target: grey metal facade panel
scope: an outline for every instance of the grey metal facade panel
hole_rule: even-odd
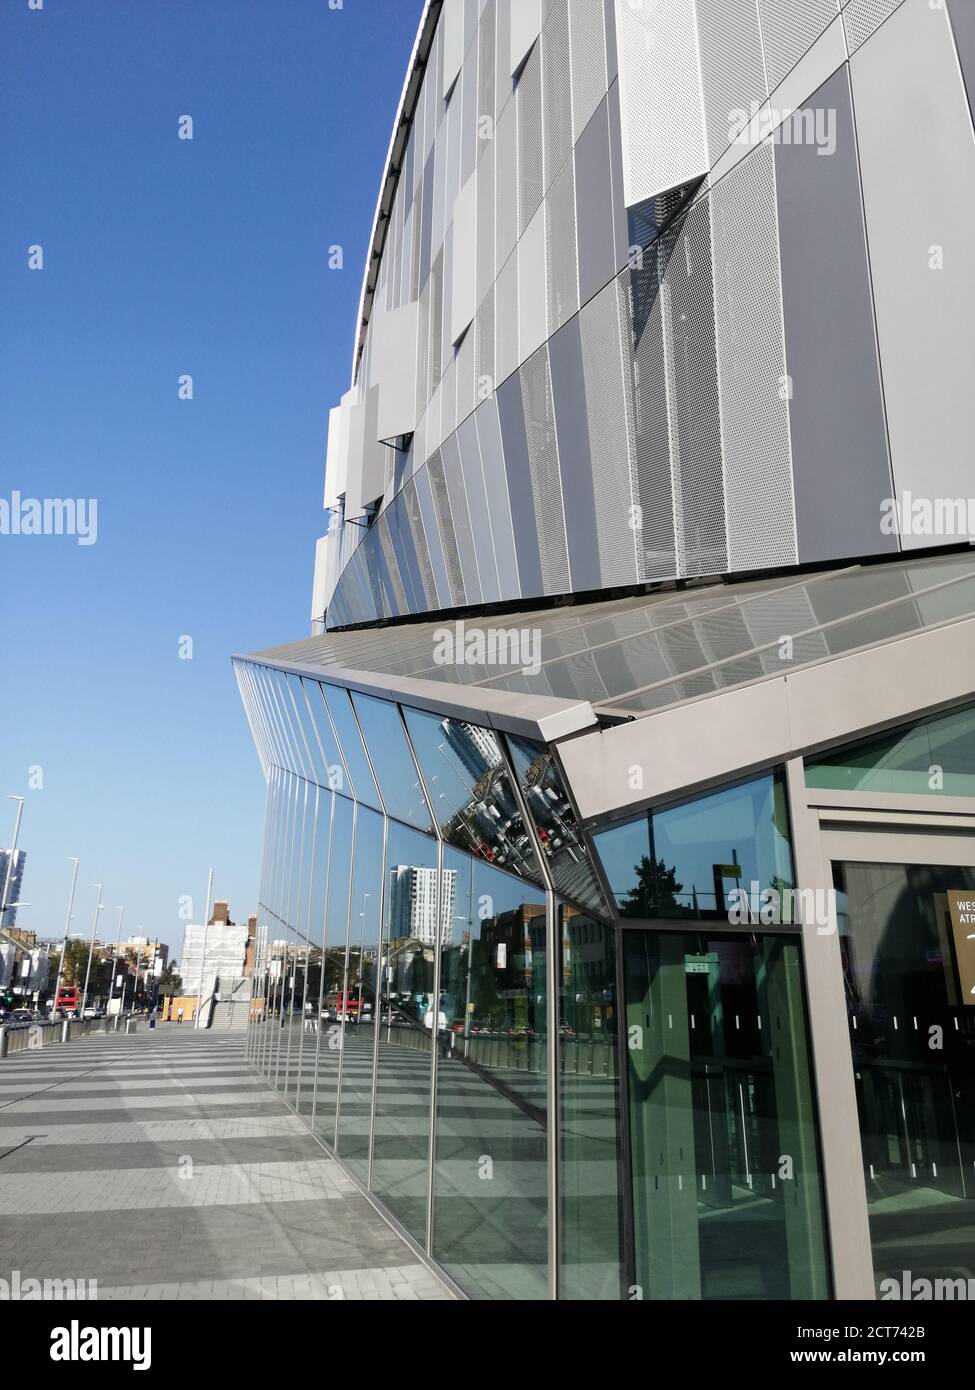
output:
[[[603,0],[606,49],[607,73],[608,82],[612,84],[617,78],[619,69],[618,58],[616,15],[615,0]]]
[[[544,170],[542,114],[542,80],[540,47],[536,45],[526,63],[516,88],[518,173],[518,234],[522,236],[540,206],[544,191]]]
[[[579,309],[575,207],[576,207],[573,164],[570,158],[550,187],[545,200],[547,332],[550,337]]]
[[[528,447],[525,424],[520,375],[516,371],[498,388],[497,397],[503,453],[522,591],[523,595],[540,595],[543,591],[542,574],[528,457]]]
[[[579,320],[576,316],[556,333],[549,342],[549,352],[553,401],[558,447],[558,454],[572,590],[577,592],[598,589],[601,581],[596,535],[594,481],[588,443],[588,426],[581,335]]]
[[[971,254],[972,228],[975,224],[975,148],[970,110],[960,75],[946,10],[932,11],[923,0],[907,0],[851,57],[851,72],[895,495],[908,491],[926,500],[971,496],[971,463],[975,426],[973,324],[975,320],[975,276]],[[904,549],[937,543],[939,538],[913,534],[903,536]]]
[[[851,57],[895,11],[906,0],[848,0],[843,10],[843,17],[849,50]]]
[[[541,49],[543,84],[544,186],[546,193],[571,155],[573,146],[572,111],[572,94],[568,0],[553,0],[542,32]]]
[[[415,482],[411,479],[400,495],[411,538],[412,546],[420,576],[424,598],[424,607],[428,610],[437,606],[438,600],[438,592],[431,558],[426,538],[419,499],[416,490]]]
[[[499,576],[482,467],[478,434],[473,413],[458,427],[457,438],[462,468],[461,475],[465,488],[472,525],[473,538],[478,567],[481,601],[488,603],[498,601],[501,597]]]
[[[625,202],[619,90],[618,82],[614,81],[609,88],[607,95],[607,106],[610,149],[610,172],[612,188],[611,210],[612,214],[616,269],[621,270],[626,266],[629,252],[628,221]]]
[[[518,355],[519,363],[525,361],[545,342],[547,335],[546,250],[545,237],[545,206],[541,202],[535,215],[519,242],[517,255],[518,263],[518,326],[519,332]]]
[[[475,520],[470,509],[463,477],[464,463],[460,450],[458,436],[454,434],[445,439],[441,451],[448,494],[464,581],[464,586],[468,604],[483,602],[475,538]]]
[[[518,145],[517,102],[511,101],[498,117],[495,140],[496,156],[495,179],[496,219],[495,258],[498,273],[514,251],[519,233],[518,215]]]
[[[728,562],[731,571],[797,563],[797,555],[789,426],[787,366],[785,360],[773,150],[765,143],[753,151],[711,190],[715,309],[725,483]]]
[[[837,16],[836,0],[758,0],[760,12],[769,87],[771,93],[818,37]]]
[[[632,472],[636,457],[631,448],[632,390],[630,334],[621,315],[618,284],[613,280],[580,311],[580,328],[586,393],[589,449],[592,461],[598,554],[602,584],[607,587],[635,583],[640,578],[637,563],[637,543],[633,525],[635,499]]]
[[[474,418],[477,428],[487,497],[491,531],[497,560],[502,598],[508,600],[517,599],[521,592],[517,552],[515,547],[514,534],[498,412],[497,397],[493,395],[476,410]]]
[[[800,563],[897,550],[896,536],[880,534],[881,501],[891,494],[891,477],[875,330],[848,70],[845,66],[825,83],[807,106],[835,113],[836,148],[827,158],[811,143],[776,144],[775,154],[787,363],[792,386],[790,417],[799,555]]]
[[[608,90],[604,6],[591,0],[569,0],[572,127],[573,144],[577,141]]]
[[[732,113],[741,110],[750,112],[753,102],[762,103],[767,95],[761,31],[756,0],[722,0],[717,5],[711,0],[697,0],[697,19],[701,53],[702,80],[709,159],[713,165],[729,144]]]
[[[975,116],[975,7],[970,0],[948,0],[950,18],[954,37],[965,82],[971,111]]]
[[[707,199],[702,199],[687,213],[665,271],[663,292],[664,328],[669,347],[670,419],[679,472],[682,515],[683,572],[688,575],[722,572],[727,567],[728,555],[724,500],[724,478],[715,344],[710,211]]]
[[[535,509],[544,594],[559,594],[571,591],[564,509],[547,346],[542,345],[520,368],[529,465]]]
[[[574,160],[575,174],[577,247],[580,303],[584,304],[613,278],[618,269],[612,214],[607,218],[607,210],[613,207],[613,187],[610,158],[608,102],[603,98],[577,141]]]
[[[673,461],[671,448],[666,355],[663,334],[663,314],[660,290],[668,256],[673,246],[672,239],[666,238],[644,255],[642,266],[635,266],[629,276],[630,311],[636,342],[634,361],[634,413],[637,490],[633,526],[639,549],[640,579],[648,580],[673,577],[684,572],[682,544],[678,561],[678,544],[675,533]]]
[[[467,599],[464,579],[445,475],[445,470],[441,450],[437,449],[428,462],[431,490],[443,547],[453,607],[465,606]]]
[[[433,498],[429,470],[422,467],[415,476],[414,481],[420,514],[424,529],[430,561],[436,588],[438,607],[447,608],[453,605],[443,544]]]

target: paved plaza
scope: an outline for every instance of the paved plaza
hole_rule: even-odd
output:
[[[244,1059],[243,1038],[163,1025],[131,1036],[98,1036],[35,1052],[19,1052],[0,1062],[0,1278],[95,1280],[98,1299],[448,1299],[452,1296]]]

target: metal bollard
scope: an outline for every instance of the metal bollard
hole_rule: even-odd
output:
[[[8,1033],[6,1025],[0,1025],[0,1058],[6,1057],[8,1049]]]

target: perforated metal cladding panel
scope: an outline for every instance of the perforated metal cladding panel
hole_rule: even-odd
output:
[[[758,0],[770,93],[775,88],[837,15],[836,0]]]
[[[546,263],[549,336],[556,331],[579,309],[579,302],[575,210],[575,186],[573,165],[570,160],[553,184],[546,199]]]
[[[634,515],[634,528],[640,556],[640,579],[668,578],[683,572],[683,559],[679,567],[675,537],[666,358],[664,346],[660,287],[667,255],[671,247],[669,242],[645,251],[642,268],[634,267],[629,280],[636,341],[634,364],[634,393],[637,500],[640,511]]]
[[[572,101],[572,141],[576,142],[607,91],[604,17],[605,5],[598,0],[569,0],[570,49]]]
[[[511,101],[498,120],[496,130],[495,202],[496,218],[496,263],[498,274],[514,250],[518,235],[518,158],[517,103]]]
[[[694,0],[656,0],[652,3],[631,6],[627,0],[616,0],[616,11],[625,203],[629,207],[705,172],[708,166],[700,83],[700,69]]]
[[[387,515],[382,515],[374,524],[373,530],[379,544],[382,568],[382,584],[386,595],[387,611],[393,614],[401,614],[409,611],[404,587],[401,578],[390,535]],[[375,540],[370,548],[368,539],[365,545],[375,553]],[[368,564],[369,556],[367,551],[366,558]]]
[[[617,284],[614,280],[581,310],[580,324],[594,490],[600,571],[603,584],[609,587],[637,582],[636,537],[631,525],[633,494],[628,423],[631,413],[630,342],[628,325],[623,339]]]
[[[478,435],[490,520],[490,524],[497,563],[501,595],[503,599],[517,598],[521,592],[511,513],[496,397],[492,397],[479,407],[474,417]]]
[[[463,110],[460,134],[461,147],[460,166],[460,181],[461,187],[473,173],[478,153],[478,109],[480,93],[478,87],[478,49],[475,44],[468,52],[465,62],[463,74]]]
[[[449,607],[452,601],[445,557],[431,489],[429,470],[425,467],[419,470],[414,480],[415,490],[437,592],[436,607]]]
[[[495,344],[497,383],[501,383],[518,367],[519,359],[518,255],[513,254],[499,274],[495,288],[495,311],[496,319]]]
[[[428,289],[428,306],[429,310],[427,340],[427,399],[431,398],[439,383],[442,375],[443,305],[442,293],[443,277],[443,258],[439,255],[430,273]]]
[[[760,146],[715,186],[711,194],[714,246],[715,300],[726,488],[728,564],[730,571],[796,564],[797,554],[781,294],[772,145]]]
[[[463,575],[464,587],[468,604],[481,602],[482,598],[476,550],[474,524],[469,505],[463,475],[463,461],[457,435],[445,440],[441,452],[456,540]]]
[[[543,345],[521,368],[525,423],[530,471],[538,534],[544,594],[568,593],[570,587],[565,525],[551,385],[547,350]]]
[[[457,433],[461,462],[461,478],[465,488],[472,529],[479,579],[481,602],[494,602],[500,599],[501,593],[478,435],[475,418],[472,414],[460,427]]]
[[[408,526],[403,542],[412,544],[415,563],[423,587],[423,608],[431,608],[437,605],[437,591],[415,486],[411,481],[406,486],[397,500],[404,519],[400,524]]]
[[[474,329],[475,357],[475,395],[478,400],[486,399],[487,394],[493,391],[495,384],[495,326],[494,289],[488,292],[475,319]]]
[[[475,295],[477,306],[481,305],[486,294],[494,284],[495,276],[495,141],[486,141],[486,149],[477,167],[476,178],[476,246]]]
[[[697,0],[697,14],[709,159],[713,165],[728,146],[731,113],[737,110],[750,111],[752,102],[762,103],[767,95],[761,36],[756,0]]]
[[[537,44],[527,62],[516,89],[518,143],[518,235],[523,235],[541,203],[544,191],[542,122],[541,57]]]
[[[473,411],[476,404],[476,327],[473,323],[458,347],[456,355],[456,421],[459,426]]]
[[[496,20],[495,55],[496,89],[496,113],[498,117],[511,98],[513,85],[510,70],[511,17],[510,0],[494,0]]]
[[[724,485],[715,344],[709,206],[703,198],[687,214],[664,273],[663,325],[668,344],[671,439],[680,478],[684,573],[691,575],[721,572],[727,567],[727,552],[724,512]]]
[[[481,128],[484,117],[491,121],[493,137],[493,127],[496,111],[496,0],[486,0],[479,21],[477,38],[478,50],[477,116],[479,144],[476,157],[479,161],[492,141],[481,137]]]
[[[843,18],[847,36],[847,41],[850,53],[854,53],[903,2],[903,0],[849,0],[843,11]]]
[[[451,594],[451,606],[457,607],[466,605],[467,599],[454,526],[441,452],[438,448],[430,458],[428,466],[432,494],[443,548]]]
[[[542,54],[544,130],[544,183],[547,191],[571,155],[573,144],[572,121],[572,98],[569,29],[568,0],[554,0],[542,33]]]

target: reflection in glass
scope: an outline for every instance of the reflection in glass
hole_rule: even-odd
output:
[[[307,756],[310,762],[310,769],[317,784],[327,788],[329,784],[327,767],[316,731],[312,723],[305,697],[301,679],[297,675],[287,674],[285,678],[291,702],[289,713],[293,712],[303,740],[303,750],[307,750]]]
[[[749,893],[790,888],[794,885],[785,786],[777,772],[662,811],[648,811],[638,818],[594,833],[594,842],[619,911],[622,917],[728,919],[730,891],[742,889]]]
[[[969,707],[934,718],[930,718],[854,746],[848,746],[807,762],[805,775],[807,787],[905,794],[975,796],[975,708]],[[932,778],[935,767],[941,775]]]
[[[450,932],[444,934],[437,1026],[439,1054],[432,1252],[464,1290],[476,1298],[544,1299],[548,1291],[547,1217],[546,916],[543,892],[445,847],[444,878],[452,904]]]
[[[560,1255],[559,1294],[560,1298],[618,1300],[621,1296],[620,1165],[615,934],[611,927],[562,905],[559,909],[559,934],[561,953],[560,1009],[559,1244]]]
[[[975,1023],[971,991],[975,983],[975,944],[969,935],[975,928],[965,920],[965,902],[975,905],[975,871],[970,867],[936,867],[893,864],[847,863],[833,865],[874,1265],[880,1297],[883,1279],[893,1279],[901,1291],[904,1271],[929,1281],[975,1277]]]
[[[378,964],[383,863],[384,817],[361,806],[356,815],[353,867],[349,891],[349,930],[341,980],[337,993],[329,1001],[330,1014],[341,1030],[340,1055],[340,1091],[338,1151],[363,1183],[368,1179],[369,1137],[372,1103],[375,1026],[375,983]]]
[[[321,752],[322,770],[326,779],[323,784],[344,795],[351,796],[352,790],[344,763],[341,747],[337,743],[322,693],[321,683],[304,676],[301,681],[307,709],[317,734]]]
[[[623,936],[625,997],[636,1280],[643,1299],[811,1299],[829,1296],[816,1121],[812,1094],[799,945],[795,937],[701,932],[626,931]]]
[[[308,938],[304,980],[304,1000],[300,1062],[300,1077],[296,1107],[299,1113],[312,1114],[314,1102],[314,1092],[320,1046],[320,1006],[324,975],[323,962],[327,938],[325,918],[327,887],[334,795],[320,790],[313,851],[312,878],[307,930]]]
[[[426,1227],[431,1071],[431,1038],[437,1012],[433,998],[434,951],[438,937],[450,934],[453,910],[451,893],[438,894],[437,842],[394,822],[388,822],[383,938],[381,950],[381,1003],[372,1188],[413,1236],[425,1244]]]
[[[605,917],[609,914],[590,861],[587,844],[577,825],[574,811],[554,762],[554,754],[544,746],[508,735],[508,744],[527,809],[534,822],[537,835],[556,889],[573,901]]]
[[[488,729],[404,707],[403,712],[442,835],[449,842],[477,857],[525,877],[541,880],[541,870],[510,781],[497,734]]]
[[[379,779],[383,800],[387,813],[419,829],[429,831],[433,829],[425,799],[397,705],[356,692],[353,700],[373,766]]]
[[[349,693],[346,689],[326,684],[319,686],[338,739],[347,776],[351,784],[349,792],[358,801],[378,810],[382,809],[373,777],[371,773]]]
[[[336,1016],[336,1001],[343,980],[349,920],[349,892],[352,860],[354,807],[346,798],[336,797],[334,803],[325,914],[326,946],[323,953],[319,1011],[319,1034],[317,1048],[317,1086],[312,1127],[330,1147],[334,1146],[337,1106],[341,1036],[341,1025]]]

